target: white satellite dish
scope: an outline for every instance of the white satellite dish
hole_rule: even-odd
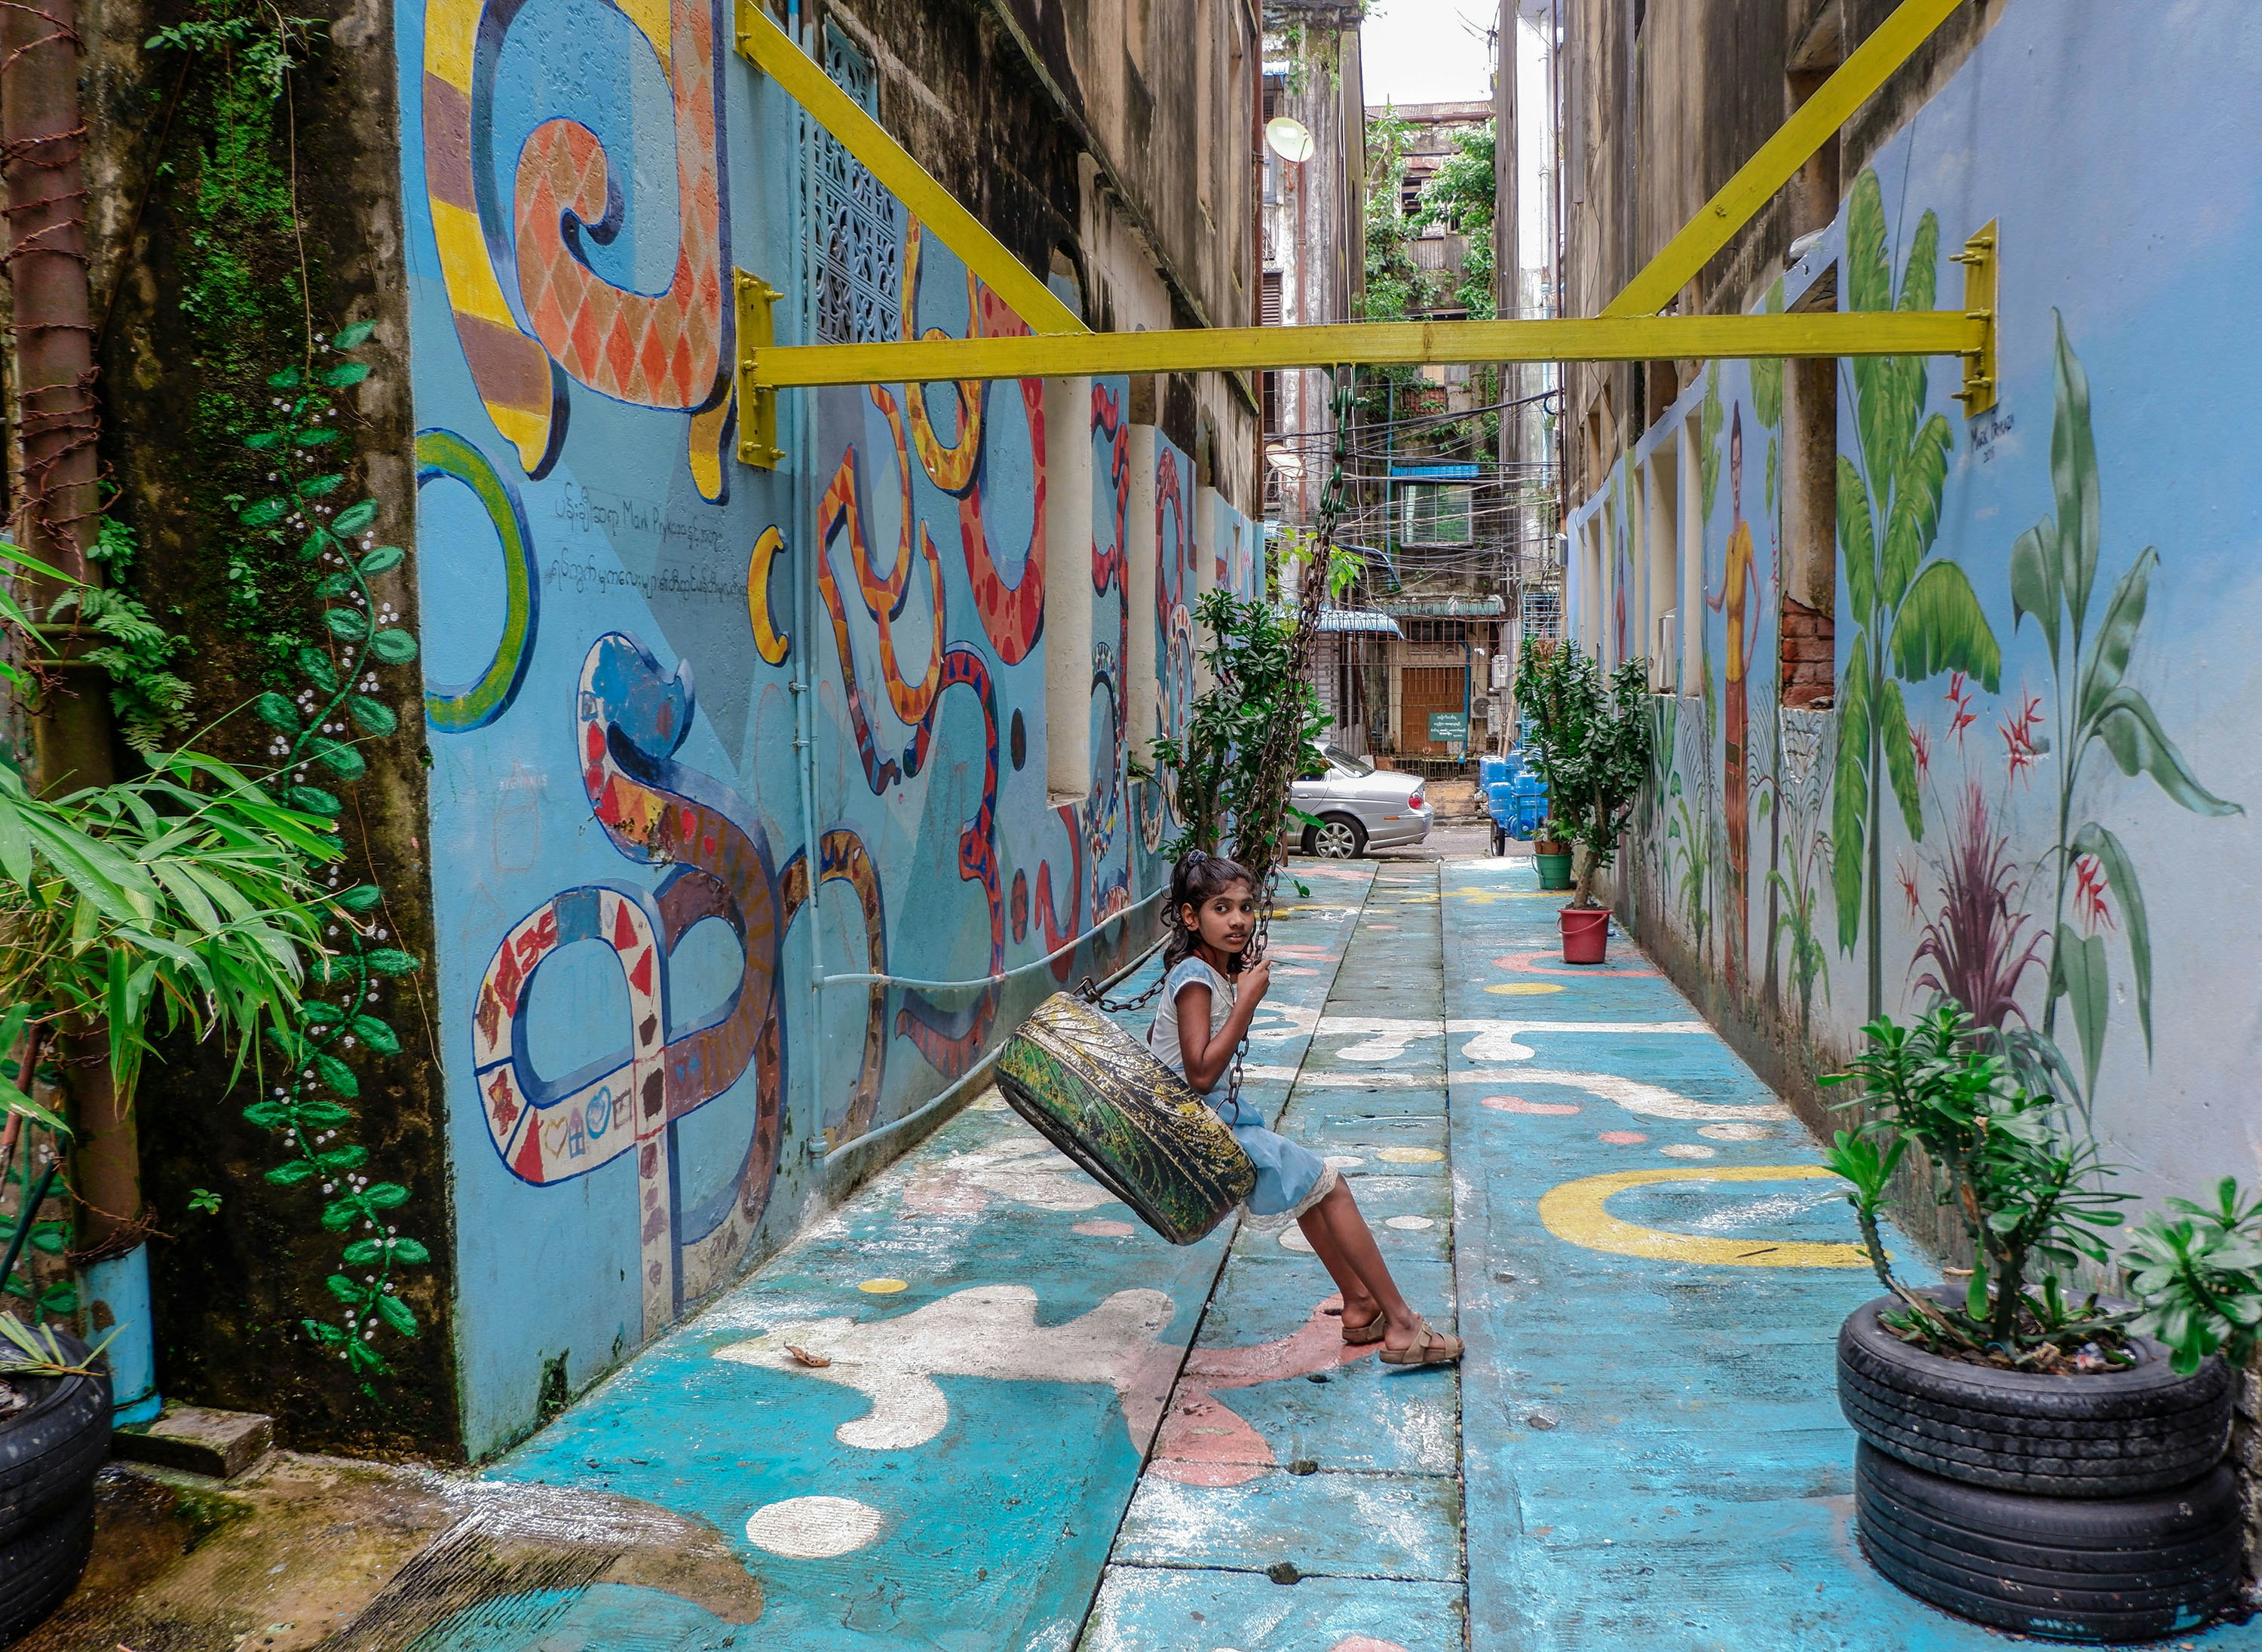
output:
[[[1267,147],[1282,158],[1293,162],[1301,162],[1310,158],[1315,147],[1312,133],[1302,123],[1290,117],[1281,115],[1266,123],[1264,132]]]

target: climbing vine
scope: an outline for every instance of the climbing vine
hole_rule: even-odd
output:
[[[195,558],[182,573],[206,578],[207,622],[247,653],[236,668],[253,688],[275,792],[343,831],[352,786],[369,773],[369,745],[400,732],[385,677],[414,662],[419,645],[371,584],[404,560],[400,547],[378,543],[378,502],[353,494],[357,390],[371,372],[361,356],[374,329],[365,320],[323,337],[315,319],[331,302],[320,236],[310,236],[302,197],[294,98],[327,25],[260,0],[195,0],[187,15],[146,43],[174,73],[160,131],[178,114],[176,138],[155,170],[174,217],[175,293],[193,398],[179,450],[191,463],[178,481],[220,553]],[[407,1230],[409,1187],[376,1174],[366,1145],[353,1139],[368,1059],[401,1052],[385,995],[421,966],[393,934],[384,891],[364,869],[358,878],[332,867],[328,955],[312,963],[299,1017],[270,1035],[285,1060],[243,1115],[284,1150],[264,1181],[321,1196],[321,1224],[340,1248],[326,1282],[335,1305],[300,1318],[305,1334],[345,1363],[367,1391],[389,1368],[385,1338],[418,1333],[402,1274],[433,1260],[427,1244]]]
[[[257,716],[273,731],[268,749],[285,802],[335,821],[343,807],[332,786],[354,783],[368,772],[359,742],[395,734],[399,718],[381,697],[381,668],[414,662],[418,644],[369,583],[403,561],[401,549],[376,543],[377,501],[336,502],[348,477],[334,467],[340,395],[369,376],[368,364],[350,359],[373,329],[364,321],[317,344],[316,365],[286,367],[269,376],[273,416],[241,443],[272,465],[265,478],[272,488],[238,514],[246,535],[274,553],[294,555],[316,574],[322,638],[295,652],[296,694],[269,689],[256,699]],[[366,1148],[339,1138],[357,1116],[346,1104],[360,1093],[353,1054],[399,1055],[400,1037],[380,1012],[385,982],[415,972],[419,960],[395,945],[384,920],[384,891],[370,881],[347,885],[333,867],[334,951],[315,963],[299,1024],[275,1032],[290,1077],[243,1112],[249,1122],[279,1134],[290,1156],[265,1176],[283,1187],[316,1181],[324,1198],[322,1226],[345,1237],[342,1270],[328,1276],[340,1319],[304,1318],[306,1331],[367,1378],[389,1368],[374,1344],[380,1328],[412,1337],[419,1328],[413,1310],[397,1295],[396,1269],[429,1263],[429,1248],[398,1228],[407,1188],[365,1175]]]

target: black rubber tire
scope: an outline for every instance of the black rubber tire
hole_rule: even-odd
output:
[[[1302,847],[1307,855],[1322,858],[1358,858],[1365,850],[1368,835],[1365,828],[1354,817],[1338,813],[1322,816],[1318,826],[1306,827]],[[1322,826],[1341,826],[1348,829],[1351,840],[1350,851],[1342,856],[1329,855],[1319,845],[1318,835]]]
[[[1974,1620],[2024,1634],[2079,1641],[2125,1641],[2189,1632],[2212,1618],[2234,1594],[2243,1564],[2240,1506],[2236,1478],[2225,1465],[2181,1490],[2119,1499],[2059,1498],[1994,1490],[1926,1473],[1865,1444],[1856,1448],[1856,1526],[1863,1551],[1881,1573],[1909,1593]]]
[[[4,1647],[46,1619],[72,1591],[85,1569],[91,1550],[95,1521],[95,1495],[90,1482],[76,1501],[54,1510],[13,1539],[0,1543],[0,1647]]]
[[[0,1542],[4,1544],[55,1509],[84,1494],[109,1454],[112,1403],[108,1374],[12,1378],[11,1383],[36,1396],[31,1407],[0,1419]],[[83,1360],[88,1352],[83,1344],[59,1331],[57,1339],[70,1358]]]
[[[1871,1446],[1918,1468],[1978,1486],[2060,1497],[2125,1497],[2182,1486],[2201,1477],[2222,1460],[2229,1443],[2234,1378],[2219,1359],[2211,1359],[2189,1378],[2175,1375],[2159,1343],[2140,1338],[2143,1362],[2126,1371],[2066,1377],[2008,1371],[1940,1358],[1898,1340],[1877,1323],[1877,1310],[1893,1301],[1884,1297],[1856,1310],[1842,1324],[1837,1345],[1838,1392],[1845,1418]]]
[[[1066,993],[1056,993],[1041,1003],[1006,1042],[996,1069],[998,1087],[1017,1112],[1109,1192],[1173,1244],[1192,1244],[1207,1235],[1255,1189],[1256,1173],[1250,1160],[1217,1115],[1148,1048],[1084,1002]]]

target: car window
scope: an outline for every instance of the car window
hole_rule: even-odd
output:
[[[1330,749],[1325,754],[1337,774],[1348,777],[1362,777],[1377,772],[1372,765],[1340,750]]]

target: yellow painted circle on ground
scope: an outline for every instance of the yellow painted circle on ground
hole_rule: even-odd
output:
[[[1504,996],[1541,995],[1563,992],[1567,989],[1562,984],[1515,982],[1489,985],[1483,989],[1488,993]]]
[[[1637,1258],[1717,1266],[1760,1266],[1857,1267],[1869,1266],[1867,1253],[1858,1245],[1821,1242],[1769,1241],[1760,1236],[1725,1237],[1683,1234],[1638,1226],[1612,1216],[1606,1208],[1610,1197],[1634,1187],[1675,1181],[1769,1181],[1827,1178],[1833,1173],[1819,1164],[1768,1166],[1664,1167],[1613,1172],[1581,1179],[1558,1186],[1542,1197],[1538,1208],[1543,1223],[1555,1237],[1585,1248]]]
[[[1379,1150],[1374,1156],[1384,1162],[1404,1164],[1440,1162],[1445,1155],[1437,1150],[1421,1148],[1391,1147]]]
[[[902,1280],[883,1277],[866,1280],[860,1283],[856,1288],[869,1294],[884,1295],[900,1292],[907,1288],[907,1282]]]

